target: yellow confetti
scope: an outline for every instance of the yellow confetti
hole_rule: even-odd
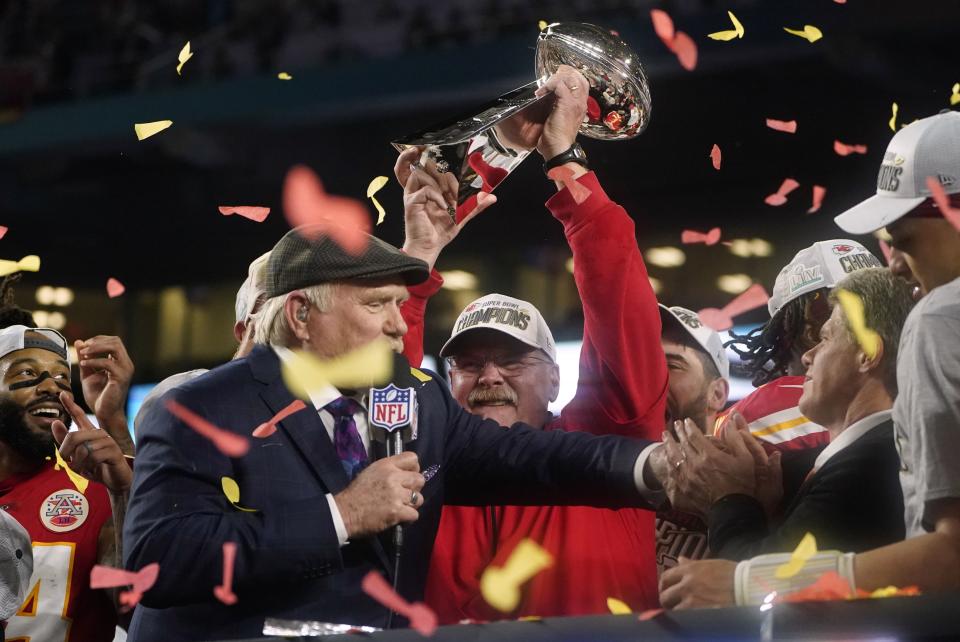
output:
[[[891,130],[895,132],[896,130],[896,120],[898,113],[898,105],[895,101],[892,104],[892,115],[890,120],[888,124]]]
[[[232,505],[239,510],[246,512],[257,512],[256,509],[244,508],[238,504],[240,497],[240,491],[238,483],[230,477],[225,476],[221,478],[222,487],[224,494]]]
[[[40,258],[36,255],[28,255],[18,261],[8,260],[0,260],[0,277],[9,275],[19,271],[26,271],[37,272],[40,267]]]
[[[281,80],[292,80],[293,78],[289,73],[285,72],[281,72],[276,76]]]
[[[950,103],[952,106],[960,103],[960,82],[953,84],[952,90],[952,94],[950,97]]]
[[[410,369],[411,373],[415,378],[424,383],[428,382],[432,380],[431,376],[416,368],[412,367]]]
[[[178,75],[181,75],[181,71],[184,64],[193,56],[193,52],[190,49],[190,43],[188,40],[187,42],[179,53],[178,58],[179,63],[176,69]]]
[[[810,25],[805,25],[803,30],[795,30],[784,27],[784,30],[789,33],[806,39],[811,43],[815,42],[823,37],[822,32],[817,27]]]
[[[81,494],[85,494],[85,491],[90,481],[72,470],[62,457],[57,446],[54,449],[56,463],[54,467],[55,470],[59,470],[62,468],[70,480]]]
[[[393,367],[393,352],[388,342],[384,339],[379,339],[340,357],[329,360],[322,360],[314,355],[304,351],[294,350],[292,358],[282,363],[282,372],[284,383],[293,394],[302,399],[309,398],[308,390],[314,390],[325,385],[332,385],[339,388],[359,389],[387,382],[391,378]]]
[[[168,128],[173,124],[173,120],[163,120],[146,123],[139,123],[135,124],[135,130],[138,140],[141,141],[154,135]]]
[[[545,20],[542,20],[538,21],[538,27],[540,31],[544,31],[548,26],[548,24]]]
[[[863,301],[859,296],[846,290],[841,289],[837,291],[837,296],[850,327],[864,353],[871,359],[875,358],[879,350],[880,340],[878,333],[866,325]]]
[[[552,564],[553,560],[549,553],[529,538],[520,542],[502,567],[489,566],[482,574],[480,583],[481,593],[488,604],[500,611],[506,613],[514,610],[520,602],[520,586]]]
[[[708,37],[715,40],[725,41],[729,41],[735,38],[743,38],[745,31],[743,26],[732,12],[728,11],[728,15],[735,28],[732,30],[721,31],[708,34]]]
[[[816,541],[813,535],[807,532],[795,550],[792,554],[790,561],[778,567],[775,572],[776,579],[787,579],[793,577],[802,570],[808,560],[817,553],[817,548]]]
[[[607,606],[610,612],[615,615],[628,614],[633,612],[627,604],[620,600],[612,597],[607,597]]]
[[[374,195],[386,185],[389,180],[387,176],[376,176],[367,187],[366,196],[371,199],[378,212],[378,218],[376,224],[379,225],[385,220],[385,211],[383,207],[375,197]]]
[[[516,619],[517,621],[526,622],[537,622],[542,621],[542,616],[524,616]]]

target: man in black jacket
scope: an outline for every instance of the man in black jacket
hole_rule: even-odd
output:
[[[780,488],[778,460],[768,458],[746,430],[742,417],[734,418],[735,429],[727,428],[721,442],[710,441],[689,425],[677,426],[678,440],[668,439],[667,451],[672,467],[667,489],[674,504],[707,515],[710,551],[720,559],[685,563],[663,574],[661,581],[661,601],[667,608],[745,604],[756,588],[743,578],[764,573],[750,573],[751,557],[766,553],[792,551],[808,531],[816,537],[819,548],[859,552],[901,540],[904,536],[903,501],[899,483],[899,461],[894,442],[891,410],[896,393],[896,359],[900,332],[912,305],[909,285],[883,268],[868,268],[850,275],[832,293],[833,312],[821,330],[820,342],[802,357],[807,370],[799,407],[805,416],[829,429],[830,440],[795,499],[780,518],[772,513],[779,496],[767,490]],[[860,300],[868,336],[856,333],[856,299]],[[839,304],[845,292],[855,295],[853,303]]]

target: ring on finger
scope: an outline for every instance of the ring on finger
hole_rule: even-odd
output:
[[[447,208],[447,212],[451,219],[455,224],[456,221],[456,209],[453,205],[448,205]]]
[[[411,494],[410,498],[410,502],[409,502],[411,506],[416,507],[417,504],[420,496],[419,495],[417,491],[412,491]]]
[[[82,443],[84,444],[83,445],[88,454],[88,455],[92,454],[95,449],[91,446],[90,442],[86,441]]]

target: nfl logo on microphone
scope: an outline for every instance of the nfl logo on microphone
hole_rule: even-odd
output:
[[[370,423],[391,433],[401,427],[410,425],[416,415],[416,397],[413,388],[399,388],[392,383],[384,388],[371,388],[370,406],[368,415]]]

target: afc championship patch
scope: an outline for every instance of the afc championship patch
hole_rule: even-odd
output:
[[[71,531],[80,527],[86,520],[90,511],[89,503],[85,496],[74,489],[62,489],[49,495],[40,505],[40,520],[48,530],[59,533]]]
[[[416,420],[416,396],[413,388],[400,388],[391,383],[385,388],[371,388],[370,403],[368,414],[369,420],[372,425],[391,432],[408,425],[415,426]],[[414,431],[413,439],[416,436]]]

